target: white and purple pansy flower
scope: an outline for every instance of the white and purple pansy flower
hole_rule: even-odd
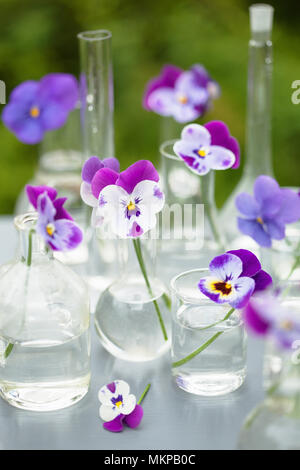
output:
[[[11,94],[9,103],[3,108],[2,119],[7,128],[14,133],[21,142],[28,144],[35,144],[41,141],[45,132],[59,128],[65,123],[69,114],[75,107],[79,97],[78,83],[73,75],[61,73],[53,73],[45,76],[39,81],[28,80],[22,83],[15,88]]]
[[[198,285],[201,292],[215,302],[220,304],[227,303],[234,308],[241,308],[245,306],[254,292],[260,291],[265,289],[272,283],[272,279],[270,275],[261,269],[260,263],[256,256],[251,252],[247,250],[242,249],[240,250],[233,250],[222,255],[215,257],[211,262],[209,266],[210,276],[201,279]]]
[[[291,307],[284,306],[278,294],[270,291],[267,291],[252,298],[243,311],[243,318],[247,329],[256,335],[261,336],[267,336],[273,339],[279,347],[286,349],[290,349],[295,341],[299,340],[300,336],[300,323],[299,312],[294,311]]]
[[[92,218],[92,224],[97,227],[104,222],[108,222],[111,228],[112,232],[122,238],[135,238],[140,236],[155,226],[156,222],[156,214],[162,210],[164,203],[164,195],[159,186],[159,177],[158,173],[153,165],[150,161],[140,160],[132,165],[126,170],[119,174],[111,168],[102,168],[96,172],[91,182],[91,189],[93,197],[97,199],[98,203],[96,208],[94,208]]]
[[[99,411],[100,418],[106,422],[102,424],[104,428],[112,432],[119,432],[123,430],[123,423],[132,428],[136,428],[140,423],[143,416],[143,408],[137,403],[136,398],[133,394],[130,394],[130,386],[124,381],[120,380],[116,380],[111,383],[102,387],[99,391],[98,396],[101,405]]]
[[[27,195],[30,202],[37,211],[38,217],[36,228],[37,233],[41,235],[47,245],[54,251],[66,251],[74,249],[82,242],[82,232],[79,227],[75,224],[72,218],[63,206],[67,198],[56,198],[57,194],[56,190],[53,188],[45,186],[33,186],[27,185],[26,188]]]
[[[220,94],[220,90],[219,86],[210,76],[206,70],[202,65],[196,64],[186,71],[172,65],[168,65],[164,66],[160,76],[153,79],[147,84],[143,100],[143,104],[146,109],[163,116],[172,116],[176,121],[184,123],[192,121],[203,115],[209,109],[212,99],[217,98]]]
[[[211,121],[204,126],[197,124],[191,124],[184,127],[181,134],[181,139],[174,143],[174,151],[176,155],[184,161],[191,171],[199,175],[205,175],[211,170],[225,170],[229,168],[237,168],[239,165],[240,154],[239,145],[236,139],[230,135],[229,131],[225,123],[221,121]]]
[[[237,197],[235,202],[240,215],[237,220],[239,229],[242,233],[251,237],[262,247],[272,247],[272,239],[277,240],[282,240],[285,236],[285,225],[291,223],[298,221],[300,218],[300,199],[297,192],[287,188],[281,188],[275,179],[265,175],[260,175],[256,180],[254,184],[254,196],[247,193],[240,193]]]

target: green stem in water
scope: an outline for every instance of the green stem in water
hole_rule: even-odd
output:
[[[151,386],[150,382],[149,385],[148,383],[142,394],[137,403],[138,404],[140,405],[147,394]]]
[[[137,258],[147,287],[150,295],[151,296],[153,297],[153,293],[152,290],[147,274],[142,254],[139,237],[138,239],[133,239],[133,243]],[[169,340],[168,339],[167,333],[165,327],[159,307],[157,302],[154,298],[153,302],[159,321],[165,341]]]
[[[217,339],[220,335],[224,333],[224,331],[220,331],[213,336],[196,350],[184,358],[176,362],[172,363],[172,367],[178,367],[184,364],[192,359],[204,350]],[[235,310],[236,309],[232,308],[228,312],[223,319],[204,328],[199,329],[203,330],[211,328],[218,324],[223,322],[227,320],[232,314]]]

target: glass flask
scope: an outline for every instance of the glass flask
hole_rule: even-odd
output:
[[[172,374],[177,385],[182,389],[190,393],[205,396],[215,396],[227,394],[239,388],[244,382],[246,375],[246,334],[239,310],[234,310],[227,304],[217,304],[209,299],[200,292],[198,285],[200,279],[209,275],[209,271],[200,269],[182,273],[171,280],[172,298]]]
[[[260,258],[263,265],[268,272],[272,275],[273,279],[276,283],[289,280],[294,281],[300,280],[300,245],[299,236],[291,238],[286,238],[281,241],[273,241],[271,248],[260,248]]]
[[[47,248],[41,238],[33,231],[37,218],[36,212],[15,217],[15,224],[20,236],[18,256],[0,276],[0,342],[1,346],[0,375],[0,394],[8,403],[19,408],[37,411],[48,411],[67,407],[79,401],[88,392],[90,377],[89,297],[85,284],[75,272],[54,258],[52,251]]]
[[[261,174],[272,176],[271,133],[271,92],[272,70],[272,43],[271,38],[273,14],[273,7],[265,4],[255,4],[250,7],[250,19],[251,37],[249,44],[248,82],[247,99],[246,146],[245,163],[242,178],[220,211],[220,221],[227,234],[231,249],[242,248],[255,249],[255,243],[250,237],[244,236],[239,232],[237,224],[232,222],[238,214],[235,204],[235,200],[238,194],[242,192],[253,193],[254,180]]]
[[[170,301],[166,288],[155,273],[156,249],[156,240],[141,237],[137,239],[118,239],[119,267],[119,278],[109,286],[101,295],[95,311],[95,325],[102,344],[110,353],[121,359],[138,362],[156,359],[170,349],[170,328],[171,324]]]

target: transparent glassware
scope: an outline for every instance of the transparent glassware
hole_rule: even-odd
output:
[[[256,178],[262,174],[273,176],[271,146],[271,90],[273,61],[272,57],[273,49],[271,38],[273,14],[273,7],[265,4],[255,4],[250,7],[250,20],[251,38],[249,42],[249,55],[247,101],[246,142],[245,164],[241,179],[220,212],[220,221],[226,232],[232,248],[245,248],[252,249],[252,241],[250,237],[243,236],[239,231],[236,223],[233,223],[238,214],[235,204],[235,200],[238,194],[242,192],[253,193],[253,185]]]
[[[8,403],[19,408],[37,411],[49,411],[67,407],[79,401],[88,391],[90,379],[90,344],[89,321],[89,301],[87,288],[84,283],[74,271],[54,258],[51,250],[46,248],[42,239],[32,231],[37,219],[37,213],[29,213],[15,218],[15,224],[20,237],[18,256],[0,276],[0,340],[1,348],[0,371],[0,394]]]
[[[299,237],[287,238],[281,241],[273,241],[272,248],[260,248],[260,257],[262,264],[267,271],[272,275],[273,279],[276,283],[289,280],[294,281],[300,280],[300,242]]]
[[[239,436],[238,445],[238,450],[300,450],[300,346],[298,350],[290,351],[290,354],[284,353],[278,350],[276,356],[280,357],[283,365],[280,376],[274,385],[267,392],[265,400],[252,411],[245,422]]]
[[[137,362],[148,361],[158,358],[168,351],[170,347],[170,330],[171,324],[170,301],[166,287],[155,274],[156,248],[156,240],[148,238],[140,238],[135,240],[129,239],[118,240],[119,266],[119,278],[109,286],[101,295],[95,311],[95,326],[102,345],[113,355],[121,359]],[[141,252],[143,266],[141,266],[139,251]]]
[[[114,107],[113,73],[112,60],[112,33],[107,30],[96,30],[78,33],[80,61],[81,131],[84,160],[94,155],[102,159],[114,156],[114,125],[113,121]],[[114,269],[117,256],[115,242],[104,236],[101,229],[97,230],[89,227],[86,234],[89,254],[85,275],[90,287],[92,298],[95,300],[101,291],[105,289],[117,275]],[[90,222],[91,213],[90,208],[86,207],[86,219]]]
[[[198,176],[189,170],[180,158],[173,152],[173,147],[176,140],[171,140],[162,144],[160,148],[162,167],[162,185],[165,195],[165,206],[160,219],[161,236],[160,241],[161,254],[159,262],[160,271],[167,282],[175,275],[186,270],[207,266],[214,256],[221,253],[224,248],[225,242],[218,220],[214,196],[214,171],[204,176]]]
[[[233,311],[228,304],[218,304],[213,302],[201,293],[198,287],[199,280],[203,277],[209,275],[209,271],[204,269],[197,269],[180,274],[171,280],[172,302],[172,374],[178,387],[190,393],[205,396],[215,396],[227,394],[239,388],[244,382],[246,375],[246,333],[238,310]]]

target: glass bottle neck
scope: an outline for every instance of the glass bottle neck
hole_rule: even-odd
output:
[[[19,234],[19,243],[18,254],[19,258],[29,266],[34,262],[37,257],[46,256],[52,258],[53,256],[52,251],[46,245],[43,239],[36,233],[35,229],[37,218],[37,213],[30,213],[22,215],[15,217],[15,225],[17,230]]]
[[[148,238],[122,239],[118,240],[118,254],[119,258],[120,274],[123,279],[143,278],[145,273],[143,271],[145,270],[148,277],[155,277],[156,253],[156,249],[157,241],[154,239],[150,239],[150,234]]]

